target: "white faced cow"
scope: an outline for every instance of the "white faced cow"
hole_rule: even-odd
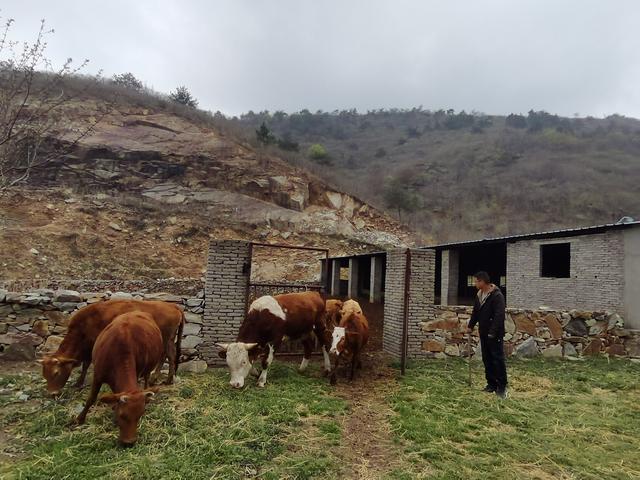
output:
[[[249,373],[258,374],[253,364],[260,356],[262,370],[258,379],[258,387],[265,387],[268,368],[272,362],[275,353],[284,339],[301,339],[304,347],[304,357],[300,365],[300,372],[306,368],[315,343],[312,333],[317,337],[322,346],[325,374],[331,370],[328,352],[331,340],[325,328],[325,303],[318,292],[306,292],[260,297],[252,303],[239,331],[236,342],[227,344],[217,344],[221,349],[220,356],[226,359],[231,374],[230,385],[235,388],[242,388]]]

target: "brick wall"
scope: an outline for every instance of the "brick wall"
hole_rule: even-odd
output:
[[[556,309],[607,310],[623,313],[624,271],[624,242],[622,233],[618,231],[611,231],[606,233],[573,237],[520,241],[507,245],[507,298],[509,306],[524,308],[537,308],[544,305]],[[570,242],[570,278],[546,278],[540,276],[540,246],[545,244]]]
[[[420,335],[422,323],[434,318],[435,250],[411,250],[411,278],[409,296],[408,325],[408,346],[407,353],[409,358],[424,356],[421,343]],[[387,252],[385,289],[383,348],[387,353],[399,358],[401,354],[402,331],[404,307],[404,282],[406,259],[406,249],[396,249]]]
[[[214,240],[210,241],[205,286],[205,308],[202,332],[203,342],[199,348],[202,358],[211,365],[224,363],[218,356],[218,349],[213,345],[217,342],[231,342],[235,339],[245,315],[246,303],[246,295],[250,272],[250,244],[244,241],[234,240]]]

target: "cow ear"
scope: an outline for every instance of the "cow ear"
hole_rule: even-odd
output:
[[[120,396],[116,394],[105,394],[98,399],[99,403],[112,404],[119,402]]]
[[[244,346],[247,351],[251,351],[252,350],[259,345],[257,344],[259,343],[245,343]]]

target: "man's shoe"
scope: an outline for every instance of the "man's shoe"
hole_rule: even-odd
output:
[[[486,385],[482,391],[488,393],[494,393],[496,392],[496,388],[489,385]]]
[[[505,388],[500,388],[495,390],[496,395],[501,399],[503,400],[508,398],[508,391],[507,387],[503,387]]]

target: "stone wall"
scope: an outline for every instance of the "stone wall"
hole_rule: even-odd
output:
[[[623,314],[624,270],[624,240],[622,231],[610,231],[606,233],[549,239],[539,239],[515,242],[507,244],[507,304],[523,308],[535,309],[544,306],[556,309],[565,309],[608,310]],[[540,246],[554,243],[570,243],[570,278],[548,278],[540,276]]]
[[[624,329],[624,320],[617,313],[597,311],[573,311],[509,309],[506,315],[504,348],[506,356],[531,357],[539,355],[546,357],[577,357],[583,355],[590,356],[604,354],[616,356],[640,357],[640,331]],[[466,328],[471,315],[472,307],[462,306],[435,306],[433,319],[421,323],[417,341],[420,345],[421,354],[412,353],[414,357],[440,358],[464,356],[468,356]],[[477,327],[472,337],[473,352],[479,352],[477,331]]]
[[[26,292],[32,290],[48,289],[52,290],[67,289],[83,292],[118,292],[171,292],[177,295],[186,296],[196,296],[204,287],[204,280],[199,278],[174,278],[152,279],[38,279],[0,280],[0,289],[17,292]]]
[[[181,349],[183,361],[202,357],[201,349],[203,342],[202,330],[204,307],[204,291],[200,291],[191,296],[187,296],[159,293],[135,292],[131,293],[119,292],[81,292],[70,290],[37,289],[22,293],[17,293],[0,290],[0,354],[7,360],[33,359],[35,353],[44,354],[55,351],[65,335],[70,316],[77,310],[89,304],[111,299],[161,300],[181,305],[185,311],[186,322],[183,334]]]
[[[200,349],[203,358],[208,364],[215,365],[225,363],[218,355],[219,348],[215,347],[216,342],[231,342],[236,338],[246,310],[246,299],[250,273],[251,251],[249,242],[237,240],[211,240],[209,247],[209,252],[205,285],[205,296],[206,302],[204,315],[203,334],[203,341]]]

